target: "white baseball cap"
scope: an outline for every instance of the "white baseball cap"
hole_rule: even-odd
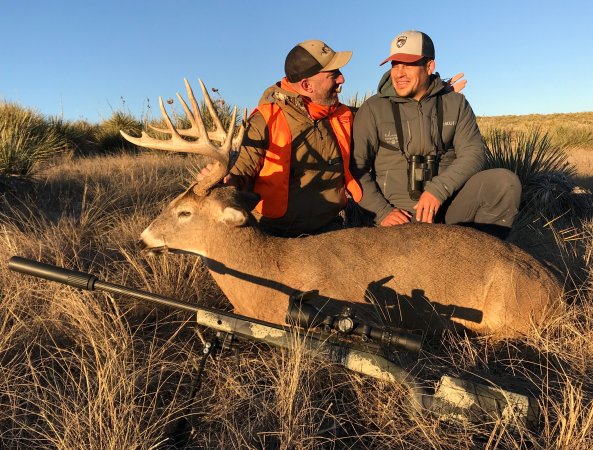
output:
[[[429,36],[422,32],[413,30],[409,30],[399,34],[392,40],[390,51],[390,56],[379,64],[382,65],[389,61],[395,61],[411,63],[419,61],[423,58],[435,59],[435,52],[433,42]]]

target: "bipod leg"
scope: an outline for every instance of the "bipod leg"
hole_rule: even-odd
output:
[[[193,430],[189,418],[192,414],[192,411],[196,396],[199,391],[201,386],[202,376],[208,357],[221,347],[221,343],[219,339],[219,332],[216,337],[209,341],[204,342],[201,359],[198,366],[198,370],[191,389],[189,397],[190,401],[187,408],[174,426],[171,435],[172,445],[176,448],[182,448],[186,447],[193,434]]]
[[[237,373],[240,373],[240,350],[239,348],[235,346],[234,349],[234,354],[236,367]]]

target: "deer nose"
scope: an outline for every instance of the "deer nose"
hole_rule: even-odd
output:
[[[143,239],[139,239],[136,243],[136,246],[140,249],[138,250],[143,250],[147,248],[147,244],[145,243]]]

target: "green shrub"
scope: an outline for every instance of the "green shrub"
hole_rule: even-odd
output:
[[[576,169],[568,161],[568,156],[561,147],[552,146],[548,133],[542,134],[538,128],[527,132],[502,130],[497,128],[492,128],[484,135],[487,147],[486,160],[486,169],[499,167],[508,169],[517,174],[523,185],[529,182],[531,177],[537,174],[543,173],[560,172],[570,177],[576,175]]]
[[[62,134],[47,120],[40,114],[31,109],[25,108],[17,104],[3,101],[0,105],[0,174],[25,176],[29,175],[37,164],[59,154],[67,149],[68,145]]]
[[[68,150],[77,155],[86,155],[94,153],[97,149],[98,144],[96,135],[97,135],[98,126],[83,120],[73,121],[66,121],[60,117],[50,117],[48,120],[49,126],[55,129],[55,132],[64,139]]]
[[[575,194],[576,182],[572,179],[576,174],[576,168],[568,162],[568,156],[560,146],[552,145],[548,133],[543,133],[538,129],[534,129],[527,132],[503,130],[495,128],[484,134],[487,146],[487,157],[486,168],[506,168],[517,174],[522,183],[521,212],[520,216],[524,222],[533,222],[543,218],[544,222],[551,219],[556,219],[566,215],[569,211],[588,211],[591,205],[589,199]]]
[[[111,153],[118,150],[125,150],[136,149],[136,146],[128,142],[121,136],[120,131],[121,130],[133,136],[140,135],[142,128],[142,122],[129,113],[118,111],[114,111],[109,119],[105,120],[98,125],[96,133],[96,137],[98,148],[101,153]]]

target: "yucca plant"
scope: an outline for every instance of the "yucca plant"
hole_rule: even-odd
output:
[[[562,148],[552,145],[548,133],[543,133],[538,129],[534,129],[528,132],[515,132],[494,128],[485,134],[487,148],[485,169],[499,167],[508,169],[516,173],[524,186],[536,174],[558,172],[572,178],[576,173],[576,169],[568,161],[568,157]]]
[[[31,109],[23,107],[15,103],[3,101],[0,105],[0,174],[24,176],[30,175],[35,165],[52,157],[64,151],[67,147],[67,142],[54,126],[46,120],[44,116]]]
[[[120,130],[132,135],[140,135],[142,128],[142,122],[131,114],[127,112],[119,111],[114,111],[111,117],[99,124],[96,136],[99,148],[102,153],[107,153],[119,150],[135,149],[136,147],[124,139],[120,134]]]
[[[60,117],[54,116],[48,118],[48,125],[53,128],[57,134],[63,138],[69,151],[75,154],[82,155],[93,153],[97,148],[97,134],[98,126],[83,120],[73,121],[67,121]]]
[[[543,133],[538,129],[533,129],[527,132],[503,130],[494,128],[485,133],[487,147],[485,168],[506,168],[517,174],[522,183],[522,192],[520,214],[517,220],[517,227],[521,228],[531,223],[530,228],[536,223],[545,224],[555,220],[555,226],[572,226],[572,220],[578,216],[571,212],[589,214],[593,205],[589,196],[575,194],[576,184],[573,178],[577,170],[568,160],[568,156],[562,148],[552,144],[548,133]]]
[[[223,99],[221,98],[212,101],[217,114],[221,121],[225,129],[228,129],[231,123],[232,112],[234,107],[233,107]],[[205,101],[200,101],[200,108],[206,127],[209,129],[214,127],[213,121],[206,105]],[[237,115],[235,121],[235,126],[241,123],[242,115],[241,108],[237,107]]]

